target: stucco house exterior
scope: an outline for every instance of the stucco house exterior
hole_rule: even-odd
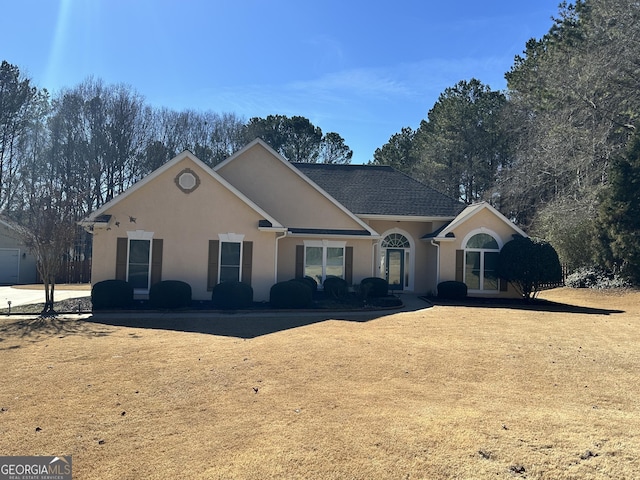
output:
[[[238,280],[252,284],[255,300],[268,300],[271,286],[277,282],[310,275],[320,283],[328,276],[340,276],[353,285],[370,276],[388,278],[391,290],[435,294],[439,282],[456,279],[467,283],[470,295],[516,295],[498,281],[493,272],[497,252],[514,234],[525,234],[487,203],[466,206],[387,166],[306,164],[291,164],[260,139],[256,140],[212,169],[185,151],[94,212],[81,223],[93,233],[92,283],[116,278],[131,281],[138,296],[144,297],[153,283],[162,280],[180,280],[191,284],[194,299],[210,299],[213,287],[221,281]]]
[[[37,274],[35,258],[24,244],[20,237],[14,228],[10,223],[0,220],[0,285],[5,285],[26,284],[35,283]]]

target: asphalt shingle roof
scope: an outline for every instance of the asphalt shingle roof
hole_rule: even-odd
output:
[[[388,215],[438,217],[455,217],[466,207],[463,203],[444,195],[403,173],[388,166],[293,163],[299,170],[353,213],[360,215]]]

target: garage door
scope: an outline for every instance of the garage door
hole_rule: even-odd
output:
[[[19,249],[0,249],[0,284],[8,284],[12,285],[18,283],[19,265]]]

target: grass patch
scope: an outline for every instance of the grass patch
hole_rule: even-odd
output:
[[[635,478],[640,467],[640,419],[637,408],[640,324],[640,292],[606,293],[561,289],[542,293],[547,301],[579,308],[533,310],[514,308],[438,306],[414,312],[384,312],[369,321],[348,322],[345,315],[294,326],[251,339],[157,328],[137,328],[108,325],[76,317],[31,321],[0,318],[0,358],[5,388],[0,390],[0,450],[5,455],[73,455],[74,478],[315,479],[340,478],[488,478],[571,479]],[[277,312],[263,321],[281,321]]]

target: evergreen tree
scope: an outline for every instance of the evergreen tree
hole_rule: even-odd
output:
[[[614,271],[619,270],[622,276],[636,285],[640,285],[640,137],[637,133],[632,139],[626,152],[615,159],[611,164],[608,187],[604,190],[599,211],[600,241],[602,246],[601,255],[604,264]]]

